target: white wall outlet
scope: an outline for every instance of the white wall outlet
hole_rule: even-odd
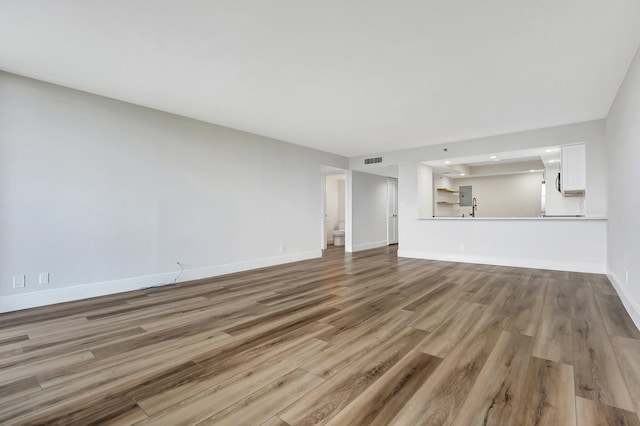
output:
[[[465,245],[464,244],[460,244],[459,247],[460,251],[463,252],[464,252],[465,248]]]
[[[45,272],[39,274],[39,284],[49,284],[49,273]]]
[[[626,284],[629,284],[629,272],[627,269],[625,272],[625,280]]]
[[[283,253],[283,255],[286,251],[286,246],[285,244],[281,244],[281,248],[280,249],[281,253]]]
[[[25,275],[14,275],[13,278],[13,287],[16,288],[24,288],[26,283],[26,279]]]

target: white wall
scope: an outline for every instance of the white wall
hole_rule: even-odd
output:
[[[184,280],[316,256],[320,256],[320,224],[317,220],[321,207],[319,181],[321,164],[347,168],[346,158],[56,86],[0,72],[0,290],[0,311],[126,290],[171,281],[178,271],[177,260],[185,264]],[[12,289],[12,275],[26,274],[26,288]],[[51,284],[39,285],[37,279],[39,272],[50,272]]]
[[[422,218],[431,217],[438,212],[434,208],[434,200],[437,200],[434,187],[441,186],[438,183],[434,184],[434,175],[432,167],[422,164],[417,164],[417,176],[416,189],[418,200],[418,212],[417,217]],[[398,206],[399,208],[407,203],[398,197]]]
[[[352,190],[352,251],[355,251],[385,246],[387,242],[387,177],[354,171],[351,176]]]
[[[436,187],[444,186],[450,189],[458,190],[460,186],[472,186],[473,195],[477,200],[477,206],[476,217],[538,217],[541,213],[541,188],[544,175],[540,172],[534,173],[525,173],[453,179],[443,176],[437,182]],[[470,216],[472,207],[446,206],[436,205],[436,216],[461,216],[464,212],[464,216]],[[445,201],[449,199],[458,199],[458,194],[449,194],[437,191],[436,196]]]
[[[541,222],[539,232],[527,234],[528,221],[519,222],[523,229],[521,234],[528,237],[528,251],[519,253],[507,249],[520,243],[516,240],[505,247],[505,239],[486,239],[488,235],[500,235],[512,229],[505,221],[490,221],[480,226],[479,221],[473,221],[464,227],[456,225],[459,221],[448,227],[446,233],[436,232],[442,221],[418,219],[419,213],[425,215],[424,203],[419,204],[418,169],[422,178],[425,173],[424,167],[417,167],[419,162],[458,157],[584,142],[586,147],[588,203],[585,207],[587,216],[601,217],[606,215],[606,185],[605,132],[604,119],[587,122],[522,132],[385,153],[371,153],[365,156],[350,158],[352,169],[366,171],[367,167],[363,165],[364,158],[383,154],[385,165],[397,165],[399,169],[399,255],[430,256],[435,253],[449,258],[470,261],[477,257],[459,250],[460,242],[469,247],[482,247],[481,257],[486,261],[491,258],[496,262],[541,267],[545,258],[549,268],[556,268],[565,260],[567,265],[576,268],[587,265],[589,271],[604,271],[606,263],[606,233],[601,231],[602,222],[588,221],[578,226],[566,226],[563,241],[557,241],[553,252],[548,252],[550,233],[543,230],[555,228],[547,222]],[[576,258],[576,253],[570,253],[574,246],[569,240],[584,241],[583,231],[590,240],[585,246],[604,248],[594,253],[595,258],[582,251],[578,252],[586,256],[583,262]],[[486,228],[485,232],[473,232],[478,227]],[[419,188],[424,194],[424,186]]]
[[[473,195],[477,200],[478,208],[475,217],[536,217],[541,215],[541,190],[543,178],[543,173],[522,173],[496,176],[474,177],[462,179],[455,179],[456,187],[468,185],[472,186]],[[471,211],[471,207],[461,207],[460,209],[467,217]]]
[[[605,273],[606,247],[606,221],[602,220],[553,218],[505,219],[481,218],[442,218],[436,219],[416,220],[408,224],[409,230],[423,239],[421,244],[412,243],[408,247],[403,242],[398,256],[417,258],[558,270]]]
[[[636,325],[640,328],[640,190],[638,186],[640,177],[640,53],[637,53],[607,117],[606,122],[609,181],[608,182],[608,264],[609,274]]]

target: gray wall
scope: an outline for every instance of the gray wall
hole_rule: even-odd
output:
[[[606,119],[608,158],[608,267],[610,275],[617,287],[623,301],[634,318],[635,323],[640,327],[640,191],[638,187],[640,177],[640,52],[635,57]]]
[[[453,179],[454,190],[460,186],[471,185],[473,190],[473,197],[477,199],[477,206],[476,217],[536,217],[541,215],[541,189],[543,178],[542,173],[521,173],[517,174]],[[456,217],[462,213],[470,217],[471,207],[458,207]]]
[[[294,260],[321,254],[321,164],[347,168],[346,158],[41,82],[0,72],[0,285],[0,297],[100,282],[84,296],[116,291],[117,280],[134,280],[120,290],[142,283],[156,284],[176,275],[178,260],[188,269],[182,278],[195,278],[235,270],[214,267],[245,262],[239,269],[264,265],[266,259]],[[27,287],[14,290],[12,276],[26,273]],[[37,283],[39,272],[50,272],[52,282],[44,287]],[[63,295],[51,301],[65,300]]]
[[[353,251],[385,246],[387,241],[387,178],[382,176],[354,171],[352,174],[352,245]]]

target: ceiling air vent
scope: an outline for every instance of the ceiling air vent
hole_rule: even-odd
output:
[[[364,159],[364,164],[367,165],[371,164],[382,163],[383,157],[373,157],[375,158],[370,158]]]

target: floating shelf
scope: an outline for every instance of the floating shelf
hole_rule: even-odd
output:
[[[448,188],[437,188],[437,191],[439,191],[451,193],[459,193],[459,191],[450,189]]]

